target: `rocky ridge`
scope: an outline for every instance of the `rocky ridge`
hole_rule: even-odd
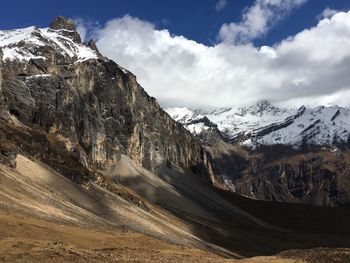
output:
[[[255,149],[261,146],[267,146],[278,145],[291,146],[296,149],[311,146],[335,148],[344,144],[348,144],[350,136],[350,109],[337,106],[332,106],[328,107],[322,106],[312,108],[303,106],[298,108],[282,108],[276,107],[265,100],[249,107],[229,108],[210,110],[197,110],[193,111],[185,108],[174,108],[166,109],[169,114],[176,120],[185,125],[189,131],[194,132],[198,135],[206,131],[216,125],[226,140],[232,143],[239,142],[241,145],[250,149]],[[197,119],[207,118],[212,124],[208,125],[204,122]],[[195,126],[192,120],[196,120]],[[177,113],[182,111],[182,115]]]

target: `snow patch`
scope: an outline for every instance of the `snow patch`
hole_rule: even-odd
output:
[[[50,74],[36,74],[38,75],[33,75],[26,77],[26,79],[39,78],[45,78],[52,77],[52,75]]]

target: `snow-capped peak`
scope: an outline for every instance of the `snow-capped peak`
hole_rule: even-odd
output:
[[[304,107],[296,108],[282,108],[276,107],[265,101],[249,107],[229,108],[218,109],[207,111],[192,111],[186,108],[186,114],[180,115],[178,111],[171,109],[167,109],[167,112],[176,120],[188,127],[197,116],[205,117],[215,124],[228,141],[241,143],[244,147],[255,148],[261,145],[289,145],[295,147],[299,147],[306,144],[311,145],[333,147],[338,144],[346,144],[349,142],[350,130],[350,109],[336,106],[328,107],[321,106],[313,108]],[[202,130],[207,128],[202,122]],[[201,124],[197,122],[197,126]]]
[[[6,30],[0,31],[0,48],[3,53],[3,62],[16,60],[23,61],[28,61],[31,59],[48,59],[45,55],[45,47],[52,47],[56,50],[58,50],[63,57],[67,57],[74,60],[74,62],[81,62],[90,59],[96,59],[98,56],[97,52],[88,47],[71,37],[69,36],[76,31],[73,30],[61,29],[43,28],[30,27],[26,28],[13,30]]]
[[[198,111],[194,111],[189,109],[185,107],[176,107],[174,108],[168,108],[164,110],[175,120],[183,124],[185,124],[186,122],[185,128],[189,130],[191,132],[197,135],[210,128],[215,127],[217,126],[209,120],[206,116],[202,114]]]
[[[200,119],[204,117],[205,116],[201,114],[191,110],[185,107],[177,107],[173,108],[168,108],[164,110],[173,118],[179,122],[184,123],[192,122],[193,120]]]

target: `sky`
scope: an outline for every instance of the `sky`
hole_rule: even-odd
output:
[[[47,27],[56,15],[61,15],[75,19],[79,32],[85,40],[92,37],[96,42],[100,52],[135,74],[139,82],[150,95],[156,97],[164,107],[185,106],[192,108],[205,108],[249,105],[261,100],[268,100],[275,104],[299,106],[320,104],[350,106],[350,0],[185,0],[169,1],[163,0],[65,1],[8,1],[2,4],[2,9],[7,11],[0,16],[0,30],[32,26]]]

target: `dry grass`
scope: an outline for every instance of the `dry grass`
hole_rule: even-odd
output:
[[[258,257],[240,260],[228,259],[197,249],[176,245],[138,233],[121,231],[114,231],[103,229],[83,228],[65,224],[60,224],[21,214],[0,210],[0,262],[83,262],[199,262],[208,262],[217,263],[221,262],[244,263],[302,263],[302,260],[289,258],[282,258],[281,256],[263,257]]]

